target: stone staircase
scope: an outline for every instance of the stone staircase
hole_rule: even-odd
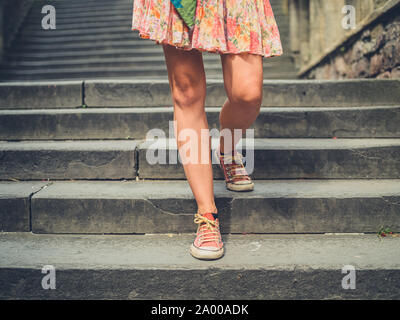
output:
[[[261,114],[254,125],[255,191],[247,193],[235,193],[226,190],[218,167],[214,164],[216,201],[219,209],[226,255],[223,259],[211,262],[199,261],[190,256],[188,250],[196,228],[192,218],[197,208],[180,164],[150,164],[145,154],[155,151],[172,161],[176,146],[168,131],[173,114],[168,80],[137,79],[33,82],[4,82],[0,84],[0,231],[0,298],[20,298],[171,299],[175,298],[236,299],[308,299],[399,298],[400,269],[399,238],[389,237],[381,241],[375,236],[380,227],[389,227],[395,232],[400,231],[400,80],[357,80],[337,81],[265,80]],[[226,97],[222,80],[207,81],[206,107],[210,128],[217,128],[219,110]],[[57,271],[57,290],[43,290],[40,284],[43,265],[53,265]],[[353,264],[357,271],[357,290],[345,290],[341,288],[342,267]],[[156,149],[153,140],[146,139],[147,132],[155,127],[164,131],[166,137]]]
[[[36,0],[11,47],[6,53],[0,71],[0,80],[5,81],[34,80],[42,80],[53,79],[57,80],[76,79],[83,80],[101,78],[113,78],[130,79],[138,77],[144,78],[167,79],[167,74],[162,47],[157,45],[151,40],[140,39],[137,31],[131,31],[133,0],[91,0],[83,2],[79,0],[57,0],[50,1]],[[296,78],[296,72],[293,58],[289,55],[288,32],[288,16],[282,10],[280,1],[271,0],[278,21],[285,53],[281,56],[268,59],[264,59],[264,79],[287,79]],[[222,74],[221,62],[218,54],[210,53],[203,53],[203,59],[207,77],[211,79],[222,79]],[[53,5],[56,9],[56,30],[44,30],[41,26],[43,15],[40,11],[44,5]]]

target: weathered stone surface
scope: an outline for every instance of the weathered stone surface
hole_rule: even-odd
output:
[[[254,171],[249,171],[254,179],[330,178],[344,178],[348,179],[359,178],[400,178],[400,162],[396,159],[400,159],[400,141],[396,139],[254,139]],[[175,140],[164,141],[160,140],[150,140],[138,145],[139,177],[147,179],[184,179],[184,172],[180,160],[176,161],[177,150]],[[218,179],[222,179],[222,173],[217,164],[213,166],[214,176]],[[243,154],[247,151],[244,143],[242,148]],[[213,148],[217,146],[217,141],[213,140]]]
[[[14,110],[0,111],[0,139],[16,140],[21,139],[25,140],[72,139],[143,139],[149,130],[154,129],[161,129],[168,132],[168,121],[173,120],[172,107],[164,107],[162,108],[97,108],[50,110]]]
[[[352,108],[291,108],[285,108],[283,112],[276,108],[267,108],[265,112],[261,112],[253,126],[255,130],[255,138],[265,137],[276,138],[295,138],[307,137],[311,138],[352,137],[398,137],[400,129],[398,125],[400,120],[400,108],[395,107],[379,108]]]
[[[343,139],[331,140],[325,141],[321,140],[311,142],[302,140],[291,143],[287,141],[285,146],[278,146],[280,142],[269,144],[269,141],[260,142],[259,146],[255,143],[256,148],[254,154],[255,169],[253,175],[254,179],[266,179],[275,178],[279,179],[294,178],[343,178],[347,179],[360,178],[400,178],[400,141],[393,140],[390,142],[381,141],[370,144],[366,141],[354,141],[354,144],[349,141],[342,141]]]
[[[302,80],[264,80],[262,107],[297,107],[314,106],[333,107],[356,106],[389,105],[397,105],[400,98],[400,81],[395,80],[384,82],[365,80],[328,81]],[[170,99],[170,89],[168,81],[120,80],[96,81],[85,81],[85,103],[91,107],[145,107],[172,106]],[[205,107],[221,107],[226,99],[226,93],[222,80],[207,80],[207,95],[205,103]]]
[[[85,89],[85,102],[88,107],[123,107],[166,106],[171,106],[172,104],[171,96],[168,81],[162,80],[138,80],[86,80],[84,85]]]
[[[4,142],[0,143],[0,156],[2,160],[2,165],[0,168],[0,178],[5,179],[13,178],[26,180],[33,179],[113,179],[134,178],[136,175],[135,164],[135,149],[138,142],[133,140],[121,141],[110,141],[47,141],[15,142]]]
[[[0,104],[3,109],[14,109],[23,108],[27,109],[70,108],[79,106],[83,103],[91,107],[143,107],[172,106],[170,89],[168,81],[164,80],[157,81],[153,80],[110,80],[96,81],[85,81],[85,97],[82,102],[82,86],[80,82],[59,82],[55,85],[47,83],[42,84],[29,82],[19,83],[0,83]],[[321,106],[328,107],[386,105],[396,105],[400,99],[400,81],[381,82],[354,80],[336,82],[332,81],[276,80],[264,80],[262,107],[298,107]],[[210,107],[221,107],[227,98],[222,80],[207,80],[207,95],[205,106]]]
[[[362,58],[353,64],[352,68],[353,68],[352,72],[354,77],[359,78],[366,78],[370,76],[369,72],[368,72],[370,67],[369,60],[366,58]]]
[[[400,198],[400,180],[393,179],[369,180],[260,180],[255,182],[255,188],[253,192],[240,193],[227,191],[223,181],[216,181],[214,186],[217,206],[221,220],[221,230],[225,233],[307,233],[330,232],[377,232],[381,225],[391,227],[393,231],[400,230],[400,217],[397,212]],[[34,233],[170,233],[195,232],[196,226],[192,221],[197,208],[194,198],[187,181],[129,181],[125,182],[109,181],[97,182],[93,181],[65,182],[58,181],[32,196],[32,229]]]
[[[0,83],[0,109],[24,109],[47,108],[73,108],[82,106],[82,81],[60,81],[38,82],[31,82],[4,82]]]
[[[9,182],[4,181],[0,183],[0,232],[11,232],[30,231],[30,197],[46,185],[46,183],[42,182]]]
[[[283,299],[399,299],[400,264],[398,252],[400,238],[385,239],[381,241],[374,235],[231,235],[224,237],[226,253],[222,259],[210,262],[200,261],[191,257],[188,251],[193,235],[177,235],[170,237],[166,235],[137,236],[97,235],[36,235],[19,233],[0,235],[0,250],[5,258],[0,260],[0,299],[131,299],[135,300],[150,299],[236,299],[240,300]],[[43,276],[41,272],[42,266],[52,264],[56,269],[56,290],[43,290],[41,283]],[[347,265],[354,266],[356,273],[356,290],[346,290],[342,288],[342,268]]]
[[[169,121],[173,121],[173,107],[163,107],[161,108],[104,108],[68,110],[0,110],[0,139],[8,140],[89,139],[144,139],[151,129],[161,129],[168,138],[173,131],[169,129]],[[258,117],[252,127],[255,138],[270,137],[282,138],[341,137],[361,137],[365,138],[400,137],[400,106],[386,107],[381,106],[377,107],[340,107],[336,108],[318,107],[301,108],[277,107],[262,108]],[[219,117],[220,107],[210,107],[206,110],[210,129],[219,129]]]
[[[355,232],[367,232],[376,233],[379,228],[389,221],[398,221],[393,224],[399,224],[398,215],[398,205],[400,197],[353,198],[294,198],[290,199],[286,198],[280,198],[272,199],[267,197],[255,199],[235,199],[232,204],[232,213],[229,219],[233,222],[230,226],[230,232],[235,233],[241,232],[258,233],[297,233],[332,232],[332,230],[341,230],[340,232],[350,233]],[[264,208],[265,214],[260,214],[258,208]],[[376,214],[381,211],[383,214]],[[400,228],[396,226],[393,228]]]
[[[400,48],[400,47],[396,46],[396,42],[395,41],[391,41],[386,44],[382,49],[383,59],[383,66],[385,70],[389,70],[389,71],[396,66],[397,59],[396,57],[399,53],[395,51],[397,50],[396,49]]]
[[[36,195],[32,200],[32,210],[36,213],[32,214],[32,228],[34,233],[167,233],[195,232],[197,226],[192,222],[197,208],[189,187],[186,181],[172,182],[115,182],[91,182],[67,183],[56,182],[42,193]],[[229,209],[229,201],[222,197],[216,201],[222,214]]]
[[[347,66],[344,58],[343,57],[339,57],[339,58],[335,60],[335,69],[338,73],[340,78],[346,78],[348,70],[347,71]]]
[[[381,73],[383,66],[383,56],[380,54],[376,54],[372,56],[370,65],[370,69],[369,74],[372,75],[376,75]]]
[[[400,81],[395,80],[384,82],[380,82],[364,79],[362,80],[323,81],[307,81],[303,80],[295,81],[264,81],[263,101],[262,106],[266,106],[277,107],[282,106],[287,107],[294,106],[322,106],[326,107],[330,106],[335,107],[354,106],[391,105],[397,105],[400,100]]]
[[[386,71],[382,73],[377,76],[377,79],[389,79],[391,77],[391,73],[390,71]]]
[[[372,27],[370,34],[371,35],[370,39],[373,43],[373,45],[372,52],[375,52],[379,50],[384,44],[387,39],[387,35],[385,32],[384,27],[382,23],[380,23]],[[387,28],[391,29],[390,27]]]
[[[304,76],[310,79],[340,79],[363,78],[376,78],[380,79],[387,78],[400,78],[396,72],[390,72],[400,66],[400,21],[397,3],[397,9],[393,8],[388,11],[386,16],[367,26],[365,30],[358,34],[347,43],[343,43],[342,47],[334,52],[326,59],[306,72]]]
[[[400,78],[400,66],[397,67],[393,69],[392,68],[391,74],[391,78]]]

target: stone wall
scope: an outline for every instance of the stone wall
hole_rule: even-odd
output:
[[[319,65],[311,69],[304,77],[315,79],[334,79],[357,78],[400,78],[400,13],[393,13],[370,27],[365,29],[356,39],[345,45],[322,61]]]
[[[386,76],[397,76],[396,65],[392,65],[396,60],[395,53],[389,55],[388,51],[393,50],[394,42],[399,41],[398,22],[398,16],[400,0],[331,0],[327,1],[317,0],[284,0],[288,2],[290,16],[290,47],[296,62],[296,66],[299,70],[299,76],[305,78],[329,79]],[[342,21],[345,15],[341,10],[346,4],[355,7],[355,29],[345,29],[342,25]],[[384,67],[378,67],[381,60]],[[377,57],[372,58],[377,53]]]

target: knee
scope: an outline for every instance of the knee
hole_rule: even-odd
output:
[[[206,93],[206,86],[196,79],[190,79],[188,78],[174,83],[172,87],[172,95],[173,101],[175,106],[179,108],[186,108],[204,104]]]
[[[229,99],[231,102],[237,105],[240,105],[241,108],[245,108],[249,111],[259,111],[262,101],[262,89],[259,89],[258,86],[244,86],[239,89],[234,91],[231,95]]]

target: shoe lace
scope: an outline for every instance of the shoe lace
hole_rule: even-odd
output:
[[[214,221],[207,218],[203,215],[196,213],[195,216],[194,223],[198,224],[199,226],[198,233],[199,239],[201,243],[211,241],[219,241],[220,237],[219,226],[218,222],[215,219]]]
[[[240,153],[236,153],[235,155],[223,155],[223,160],[229,177],[235,178],[239,178],[243,179],[250,180],[250,179],[245,169],[242,161],[243,157]]]

